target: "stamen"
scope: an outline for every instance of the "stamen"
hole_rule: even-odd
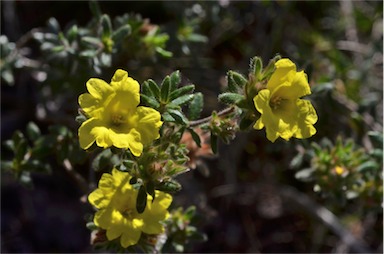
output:
[[[281,105],[284,100],[282,97],[274,97],[270,99],[269,106],[270,106],[272,110],[277,110]]]
[[[112,115],[111,120],[113,125],[116,125],[117,126],[125,122],[125,118],[124,115],[117,113],[113,114]]]

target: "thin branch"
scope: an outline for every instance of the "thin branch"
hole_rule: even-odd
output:
[[[63,161],[63,165],[67,172],[77,184],[83,193],[87,194],[89,190],[88,187],[88,185],[86,181],[79,173],[74,170],[72,165],[68,158]]]
[[[193,121],[192,120],[189,124],[190,127],[195,127],[203,124],[209,122],[212,118],[212,116],[209,116],[207,117]],[[230,108],[226,108],[221,111],[220,111],[216,114],[219,116],[223,116],[232,113],[234,111],[234,107],[228,107]]]

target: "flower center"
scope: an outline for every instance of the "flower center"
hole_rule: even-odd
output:
[[[126,116],[124,114],[120,113],[113,113],[111,116],[111,120],[113,125],[118,126],[124,123],[125,121],[126,123]]]
[[[280,108],[281,108],[282,105],[281,105],[284,101],[285,99],[281,97],[277,96],[276,97],[272,97],[269,102],[269,106],[270,106],[272,110],[276,110]]]
[[[126,208],[122,211],[120,211],[121,215],[129,219],[132,219],[134,216],[134,210],[129,208]]]

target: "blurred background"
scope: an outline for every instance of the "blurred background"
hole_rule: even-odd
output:
[[[265,65],[277,54],[288,57],[307,73],[313,93],[309,98],[318,112],[317,135],[307,140],[278,141],[271,143],[266,139],[264,130],[238,134],[229,146],[220,142],[218,156],[201,159],[196,169],[179,177],[184,189],[175,196],[174,207],[196,205],[198,217],[195,225],[209,237],[205,242],[191,243],[185,248],[187,252],[277,253],[316,252],[336,253],[361,252],[382,253],[383,226],[382,215],[382,173],[383,25],[383,1],[235,1],[102,1],[98,3],[99,11],[109,15],[115,27],[129,20],[133,24],[143,24],[137,31],[146,35],[142,43],[137,45],[128,40],[124,41],[118,54],[111,52],[95,56],[99,52],[71,45],[69,49],[61,47],[64,41],[77,41],[69,37],[75,32],[80,36],[91,34],[97,10],[87,1],[1,1],[1,121],[2,161],[12,160],[14,154],[5,146],[4,141],[15,138],[14,131],[19,130],[24,133],[32,128],[28,123],[32,121],[38,126],[38,133],[59,137],[70,142],[77,139],[77,97],[85,91],[85,83],[91,76],[109,80],[117,68],[122,68],[141,83],[149,78],[159,81],[174,70],[181,70],[184,83],[194,83],[198,92],[203,92],[205,105],[202,117],[210,115],[212,111],[224,108],[217,100],[218,94],[226,89],[226,74],[228,70],[238,71],[247,77],[250,57],[261,56]],[[17,181],[2,162],[1,187],[1,252],[93,252],[85,216],[93,210],[84,200],[86,192],[77,185],[62,163],[61,150],[66,144],[61,142],[57,154],[34,166],[39,169],[51,164],[50,170],[32,170]],[[95,180],[84,154],[72,145],[69,152],[77,155],[73,169],[84,178]],[[342,160],[343,180],[330,179],[330,175],[335,175],[335,160]],[[334,216],[327,217],[327,211],[331,211]],[[154,31],[155,36],[149,37],[150,31]],[[92,45],[92,40],[82,40]]]

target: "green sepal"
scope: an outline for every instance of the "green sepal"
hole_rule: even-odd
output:
[[[190,120],[194,120],[198,119],[203,108],[203,94],[199,92],[194,94],[194,97],[189,104],[188,113],[189,118]]]
[[[268,64],[265,68],[261,76],[260,81],[263,80],[268,80],[275,70],[275,64],[277,61],[281,59],[281,57],[280,55],[276,55],[275,57],[270,60]]]
[[[239,103],[240,101],[244,100],[244,96],[236,93],[232,93],[228,92],[229,93],[223,93],[218,96],[219,101],[229,105],[235,105]]]
[[[263,71],[263,66],[262,59],[260,57],[254,56],[256,57],[251,58],[250,65],[250,73],[253,74],[257,81],[259,81],[261,77],[262,69]]]
[[[169,102],[169,98],[171,91],[171,86],[170,77],[168,76],[166,76],[161,84],[160,97],[161,102],[166,104],[167,103]]]
[[[192,92],[194,91],[195,87],[192,83],[191,85],[187,85],[177,89],[171,92],[170,96],[170,100],[173,100],[179,98],[179,97]]]
[[[146,207],[147,201],[147,195],[146,188],[142,185],[141,185],[138,193],[136,205],[136,209],[139,214],[143,213]]]
[[[171,180],[164,181],[160,183],[156,186],[156,189],[167,193],[172,193],[170,194],[180,191],[182,187],[181,184],[176,181],[177,180],[169,179]]]
[[[239,73],[235,72],[231,73],[233,74],[233,78],[237,85],[242,88],[243,87],[247,84],[248,80],[242,75]]]

